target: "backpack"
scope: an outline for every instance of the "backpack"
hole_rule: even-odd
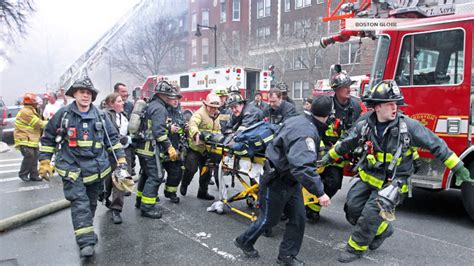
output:
[[[279,130],[279,126],[267,122],[261,121],[246,129],[242,131],[238,132],[234,138],[234,143],[231,147],[235,154],[243,156],[254,157],[258,153],[264,153],[268,143],[272,140]]]

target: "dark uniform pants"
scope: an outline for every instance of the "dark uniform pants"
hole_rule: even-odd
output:
[[[355,226],[351,236],[349,238],[347,247],[350,252],[362,252],[366,251],[369,245],[374,239],[375,237],[383,234],[391,225],[382,219],[379,214],[380,210],[376,203],[376,199],[378,195],[378,191],[372,188],[364,182],[359,180],[351,188],[348,193],[346,202],[344,209],[348,221]]]
[[[109,198],[112,194],[112,199],[107,207],[114,210],[121,212],[123,208],[125,192],[118,190],[113,184],[112,177],[110,174],[109,177],[105,179],[105,199],[109,201]],[[131,174],[132,167],[131,166],[132,147],[130,146],[125,149],[127,165],[127,171]],[[117,163],[115,160],[114,156],[110,154],[109,157],[110,164],[113,171],[117,168]]]
[[[68,177],[62,177],[64,194],[66,199],[71,202],[71,216],[76,238],[76,241],[80,248],[90,245],[94,245],[98,242],[94,232],[93,221],[94,216],[97,205],[98,196],[102,189],[102,180],[91,184],[84,184],[81,176],[74,181]]]
[[[207,156],[200,153],[189,148],[184,164],[185,169],[183,176],[182,185],[188,187],[191,182],[195,174],[199,167],[200,172],[199,176],[199,191],[203,193],[208,191],[208,187],[211,176],[210,171],[205,171],[207,172],[201,174],[202,169],[206,164]]]
[[[146,211],[150,211],[154,209],[157,199],[159,186],[164,181],[162,177],[161,180],[158,176],[158,169],[155,157],[153,156],[139,156],[139,160],[141,169],[141,172],[137,190],[137,196],[141,198],[141,210]]]
[[[181,181],[183,174],[183,170],[184,166],[182,161],[168,161],[163,163],[163,166],[167,173],[167,177],[165,185],[165,191],[173,193],[176,193],[177,191],[178,186]]]
[[[343,174],[343,168],[335,166],[327,166],[324,170],[320,175],[324,185],[324,190],[325,194],[332,198],[342,186]],[[306,207],[310,209],[316,212],[320,212],[321,208],[321,206],[318,202],[318,204],[311,204]]]
[[[37,148],[30,147],[26,146],[22,146],[21,145],[20,150],[23,157],[19,173],[19,177],[23,178],[24,179],[30,178],[31,179],[37,179],[39,178],[38,167],[38,163],[39,149]]]
[[[295,256],[299,253],[303,239],[305,227],[305,210],[303,202],[301,187],[299,184],[290,185],[283,181],[281,177],[278,177],[266,187],[261,187],[259,194],[261,207],[259,216],[242,235],[239,236],[239,241],[247,246],[253,246],[257,240],[259,236],[267,230],[277,225],[283,211],[289,220],[286,224],[283,239],[280,245],[279,252],[279,256]]]

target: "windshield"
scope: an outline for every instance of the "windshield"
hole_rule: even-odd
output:
[[[390,40],[389,36],[385,35],[380,35],[379,38],[376,52],[373,67],[371,73],[371,77],[370,84],[368,88],[370,88],[374,85],[382,81],[384,73],[389,50]],[[364,92],[365,94],[365,89]]]

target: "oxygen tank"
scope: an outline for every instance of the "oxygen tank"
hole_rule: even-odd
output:
[[[135,136],[138,131],[140,130],[140,126],[144,109],[147,107],[147,103],[143,100],[137,100],[132,111],[128,127],[128,130],[131,135]]]

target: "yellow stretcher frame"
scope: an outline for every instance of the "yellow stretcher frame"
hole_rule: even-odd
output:
[[[257,219],[255,212],[249,213],[234,207],[230,204],[233,202],[246,199],[247,206],[252,208],[257,206],[255,204],[258,200],[258,193],[259,185],[256,179],[249,176],[248,173],[236,169],[239,160],[247,160],[261,165],[265,162],[266,158],[257,156],[252,158],[248,157],[237,157],[234,153],[233,158],[233,168],[224,163],[224,155],[231,152],[228,148],[221,145],[214,145],[206,144],[206,148],[208,152],[222,156],[221,162],[223,170],[230,172],[235,177],[236,177],[244,188],[243,190],[237,193],[232,196],[222,200],[222,201],[231,211],[240,215],[253,221]],[[306,209],[312,210],[309,206],[318,203],[318,198],[303,187],[302,189],[304,205],[308,206]],[[249,182],[245,181],[242,176],[246,176],[249,178]]]

